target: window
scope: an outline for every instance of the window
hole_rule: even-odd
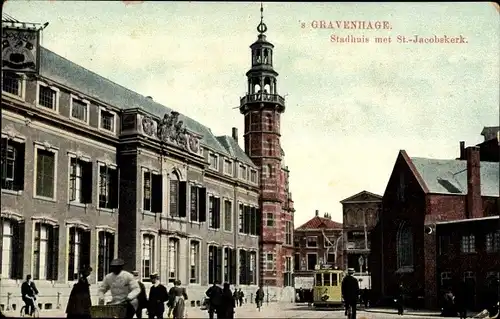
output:
[[[324,244],[324,248],[332,247],[332,245],[334,245],[336,241],[336,237],[328,236],[330,237],[324,238],[323,237]]]
[[[58,90],[45,85],[46,84],[39,83],[38,86],[38,94],[37,99],[38,97],[37,105],[55,111],[59,110],[58,109],[58,100],[57,102],[58,94]]]
[[[292,257],[286,256],[285,258],[284,285],[285,287],[292,286],[293,286],[292,269]]]
[[[250,173],[250,181],[253,183],[257,183],[257,172],[254,170],[253,169]]]
[[[200,283],[199,273],[200,261],[200,242],[196,241],[191,241],[190,244],[190,283]]]
[[[259,214],[258,209],[254,207],[250,207],[250,213],[249,217],[250,221],[250,230],[249,234],[255,236],[259,234],[259,230],[258,229],[260,223],[259,222]]]
[[[452,276],[451,272],[442,272],[440,275],[440,282],[441,288],[446,288],[444,289],[450,288],[451,280],[452,280]]]
[[[228,247],[224,247],[224,272],[223,281],[231,284],[235,284],[236,282],[236,251]]]
[[[224,203],[224,230],[229,232],[232,231],[232,202],[228,200],[225,200]]]
[[[250,252],[250,276],[249,274],[250,280],[251,280],[249,284],[256,284],[257,282],[257,254],[255,251],[251,251],[253,252]]]
[[[41,148],[35,148],[36,156],[36,169],[35,192],[36,196],[54,199],[55,197],[56,173],[55,167],[57,166],[56,153],[52,151]]]
[[[268,154],[269,156],[273,156],[273,143],[271,139],[268,139],[267,142]]]
[[[296,248],[300,248],[300,239],[298,238],[294,238],[294,247]]]
[[[291,221],[286,221],[285,224],[285,245],[292,245],[293,231],[293,225]]]
[[[209,167],[214,170],[218,170],[218,156],[216,154],[212,153],[210,153],[209,158]]]
[[[168,282],[174,282],[177,278],[178,280],[179,260],[179,242],[177,238],[169,238],[168,247]]]
[[[25,152],[25,147],[24,143],[18,143],[12,140],[6,138],[2,138],[1,143],[1,156],[2,178],[2,189],[16,191],[20,191],[24,189],[24,174]]]
[[[150,281],[150,275],[154,272],[155,260],[155,236],[151,234],[143,234],[142,247],[142,277],[143,281]]]
[[[244,165],[240,165],[239,178],[242,179],[246,180],[247,178],[247,170],[245,166]]]
[[[98,234],[98,253],[97,276],[97,280],[102,281],[106,275],[110,272],[110,264],[114,257],[115,238],[113,233],[106,231],[100,231]]]
[[[269,271],[275,270],[274,269],[274,255],[272,253],[268,253],[264,255],[266,256],[265,263],[265,269]]]
[[[444,255],[448,253],[450,245],[450,236],[446,235],[443,235],[439,236],[439,255]]]
[[[474,253],[475,251],[475,236],[472,234],[468,235],[463,235],[461,238],[461,252],[464,253]]]
[[[209,228],[216,229],[220,229],[221,223],[221,221],[220,198],[217,198],[210,194],[209,199]]]
[[[24,228],[24,222],[6,218],[2,218],[1,221],[2,249],[0,257],[1,259],[1,277],[9,279],[23,279],[23,271],[24,237],[25,233]]]
[[[317,237],[315,236],[309,236],[311,237],[307,237],[306,247],[309,248],[314,248],[318,247],[317,242]]]
[[[228,175],[233,175],[233,164],[231,160],[226,159],[224,162],[224,173]]]
[[[307,256],[307,270],[314,270],[317,263],[317,254],[315,253],[308,253]]]
[[[69,250],[68,258],[68,262],[67,281],[79,280],[78,279],[79,270],[83,268],[83,266],[90,266],[90,232],[91,231],[76,227],[70,227],[69,230],[68,244]]]
[[[146,169],[143,173],[143,211],[157,213],[161,213],[163,210],[163,204],[162,200],[163,196],[163,180],[162,175],[156,174]]]
[[[251,283],[252,277],[251,269],[252,263],[251,265],[252,260],[251,259],[252,252],[248,251],[244,249],[240,249],[239,252],[239,256],[240,268],[239,266],[240,274],[240,284],[243,285],[247,285]]]
[[[99,118],[100,116],[99,127],[100,129],[108,131],[114,133],[115,131],[115,114],[112,112],[108,111],[104,109],[100,109]]]
[[[489,252],[496,252],[500,251],[500,232],[496,231],[498,232],[488,233],[486,236],[486,251]]]
[[[71,157],[70,159],[69,182],[69,201],[73,203],[91,203],[92,193],[92,163],[87,161],[82,160],[77,158]]]
[[[71,117],[71,118],[75,119],[88,123],[89,119],[89,102],[75,97],[71,97],[70,111]]]
[[[119,177],[118,169],[114,166],[111,166],[103,164],[99,164],[99,208],[111,209],[118,208],[118,199]]]
[[[208,248],[208,266],[209,284],[211,284],[215,282],[213,281],[221,282],[222,264],[222,248],[213,245],[209,245]]]
[[[2,72],[3,74],[2,85],[2,92],[7,93],[21,98],[24,99],[24,85],[23,76],[12,72]]]
[[[295,253],[294,260],[294,271],[299,271],[300,269],[300,253]]]
[[[206,222],[206,188],[194,186],[191,186],[190,195],[190,220],[193,222]]]
[[[244,206],[243,204],[239,204],[239,233],[244,233]]]
[[[53,225],[37,222],[35,225],[34,237],[33,254],[33,280],[58,280],[58,259],[59,251],[58,253],[59,228]]]
[[[187,196],[187,182],[180,181],[178,174],[174,172],[170,174],[170,189],[169,187],[170,192],[169,196],[170,200],[170,217],[178,217],[185,218],[187,210],[187,202],[186,204]]]
[[[266,213],[266,225],[269,227],[273,227],[275,223],[274,222],[274,214],[272,213]]]
[[[397,254],[398,268],[413,267],[413,236],[410,225],[404,222],[400,227],[397,236]]]
[[[330,264],[335,265],[336,261],[335,257],[335,253],[328,253],[327,258],[327,263]]]

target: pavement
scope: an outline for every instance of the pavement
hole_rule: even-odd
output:
[[[345,319],[344,310],[317,310],[306,306],[289,303],[264,303],[260,312],[256,309],[255,304],[245,304],[241,307],[235,308],[235,318],[281,318],[285,319],[300,318],[327,318],[331,319],[340,318]],[[400,318],[394,309],[374,309],[358,310],[357,319],[375,319]],[[433,318],[440,314],[436,312],[429,312],[407,311],[403,318]],[[206,310],[202,310],[198,307],[188,307],[188,319],[201,318],[208,318],[208,314]],[[65,318],[64,309],[58,310],[40,310],[40,317]],[[3,313],[8,317],[19,317],[19,311],[10,312]],[[145,311],[142,318],[147,318]]]

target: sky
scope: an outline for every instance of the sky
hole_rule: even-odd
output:
[[[341,200],[365,190],[383,195],[399,151],[404,148],[411,157],[450,159],[459,156],[459,140],[471,145],[482,141],[481,131],[483,126],[499,126],[499,10],[491,3],[285,3],[264,2],[264,21],[268,28],[267,39],[274,44],[274,67],[279,72],[278,93],[286,98],[287,109],[282,116],[281,143],[290,172],[290,185],[295,207],[295,227],[314,217],[314,211],[327,212],[337,221],[342,221]],[[238,127],[242,148],[243,118],[238,109],[240,97],[246,95],[247,81],[245,74],[251,63],[249,46],[258,38],[256,28],[260,20],[260,3],[230,2],[154,2],[132,3],[93,1],[24,1],[10,0],[4,4],[4,12],[21,21],[50,23],[43,33],[42,45],[64,57],[121,85],[147,96],[208,126],[215,135],[231,135],[231,127]],[[390,30],[372,30],[319,29],[312,26],[322,21],[389,21]],[[464,37],[468,43],[397,43],[397,36]],[[332,35],[370,38],[369,43],[340,43],[331,41]],[[375,37],[391,37],[391,43],[374,43]]]

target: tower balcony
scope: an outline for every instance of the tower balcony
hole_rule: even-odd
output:
[[[250,104],[257,104],[261,103],[274,104],[278,109],[280,113],[284,112],[285,108],[285,99],[278,94],[273,94],[261,92],[260,93],[248,94],[240,99],[240,113],[246,113],[249,109]]]

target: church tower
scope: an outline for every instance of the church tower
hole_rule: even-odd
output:
[[[251,52],[251,68],[246,74],[248,85],[247,94],[240,99],[240,111],[244,116],[244,147],[247,154],[260,169],[260,182],[261,196],[259,221],[260,219],[260,283],[266,286],[279,287],[290,285],[292,268],[291,262],[293,254],[293,243],[289,241],[287,234],[293,232],[293,209],[289,209],[291,201],[288,191],[288,171],[282,162],[284,154],[280,144],[280,125],[281,115],[285,110],[285,99],[278,94],[277,85],[278,73],[273,69],[274,55],[274,45],[266,40],[267,27],[263,21],[263,9],[261,4],[261,20],[257,28],[259,38],[250,46]],[[290,278],[286,279],[287,273]]]

